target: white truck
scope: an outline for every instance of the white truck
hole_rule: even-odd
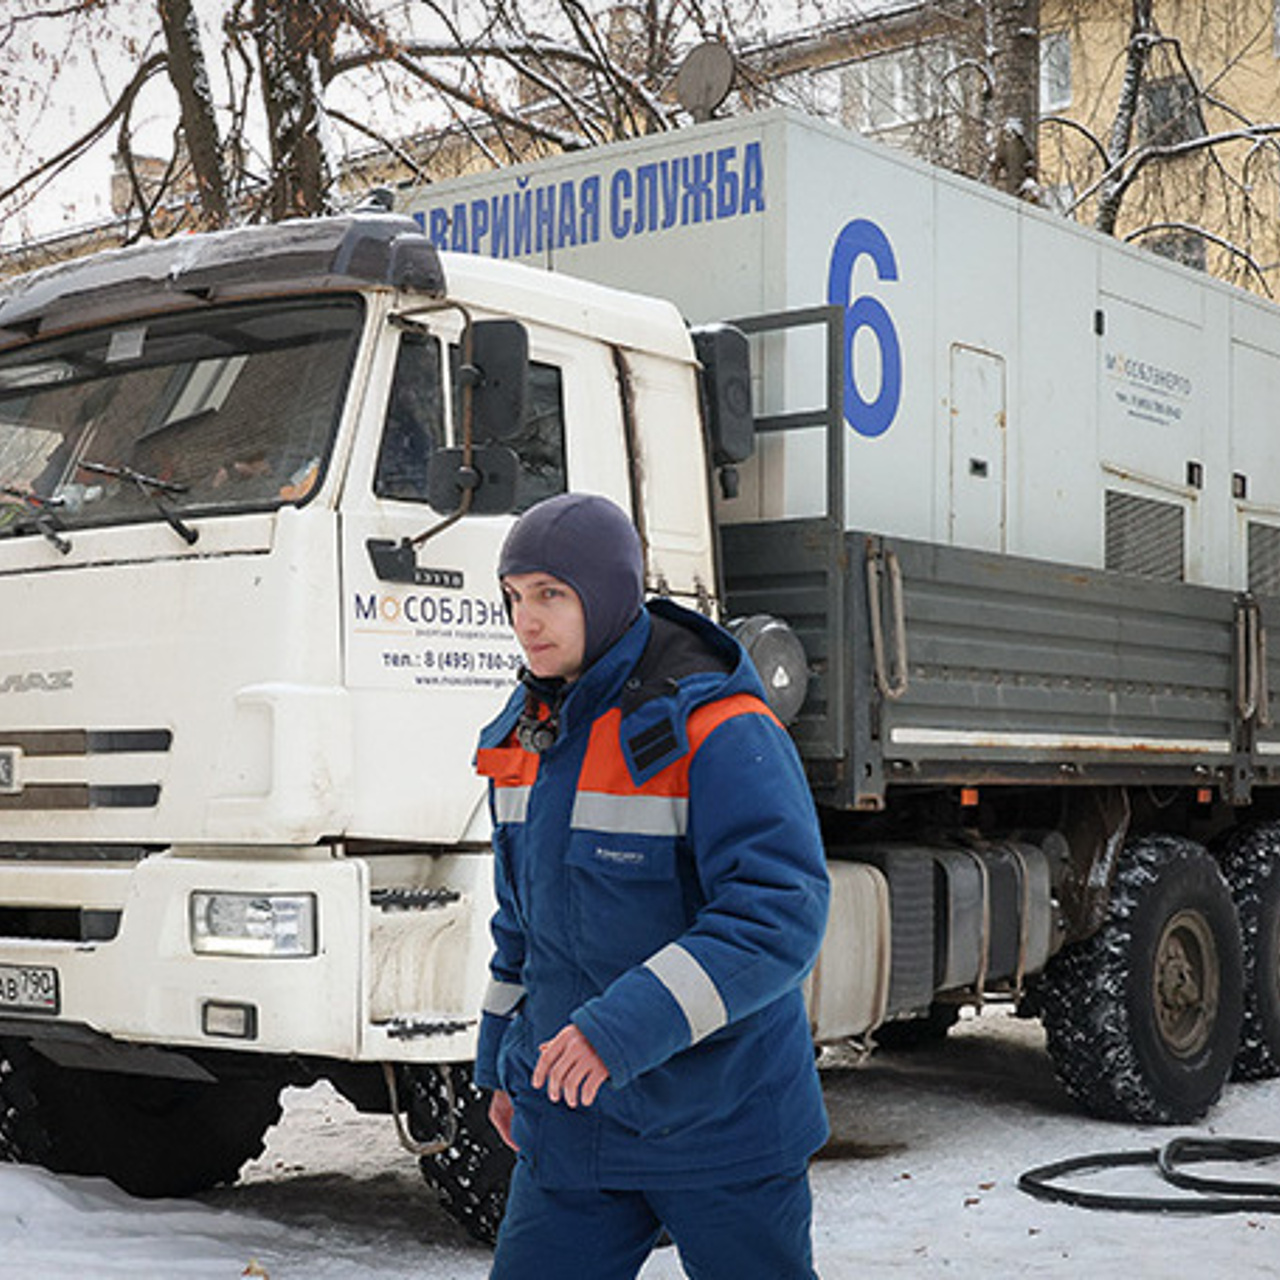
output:
[[[823,820],[835,892],[828,935],[808,991],[815,1041],[943,1034],[963,1005],[1006,998],[1041,1016],[1066,1091],[1096,1114],[1186,1123],[1211,1107],[1230,1075],[1272,1075],[1280,1062],[1280,758],[1266,636],[1280,609],[1280,312],[1265,303],[789,113],[767,113],[426,190],[408,216],[375,212],[181,238],[72,262],[11,282],[0,298],[0,1155],[107,1177],[139,1195],[181,1194],[233,1179],[277,1116],[281,1086],[327,1078],[361,1109],[391,1112],[448,1209],[482,1239],[495,1231],[510,1167],[469,1076],[492,910],[487,808],[470,763],[477,729],[496,712],[519,664],[492,570],[512,515],[563,489],[599,491],[631,510],[644,537],[649,588],[735,622],[801,752]],[[663,301],[547,270],[548,266],[666,295]]]

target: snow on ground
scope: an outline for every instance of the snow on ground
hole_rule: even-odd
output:
[[[1232,1086],[1202,1126],[1178,1131],[1115,1125],[1083,1117],[1063,1098],[1052,1077],[1038,1026],[992,1014],[962,1023],[943,1047],[910,1054],[881,1054],[863,1066],[830,1054],[824,1061],[824,1080],[835,1140],[814,1167],[816,1255],[823,1280],[904,1276],[997,1280],[1014,1275],[1129,1280],[1193,1274],[1200,1280],[1280,1276],[1280,1215],[1172,1216],[1091,1211],[1033,1200],[1015,1188],[1018,1174],[1031,1166],[1090,1152],[1152,1148],[1179,1134],[1280,1138],[1280,1082]],[[0,1277],[39,1280],[229,1280],[246,1275],[281,1280],[479,1280],[487,1275],[487,1256],[435,1207],[386,1118],[360,1116],[326,1086],[287,1094],[285,1121],[271,1132],[264,1157],[246,1167],[241,1183],[191,1201],[138,1202],[99,1179],[58,1178],[36,1169],[0,1164]],[[1172,1194],[1141,1169],[1099,1175],[1094,1187],[1143,1193]],[[683,1274],[672,1249],[657,1253],[644,1268],[643,1280],[675,1280]],[[1280,1178],[1275,1167],[1250,1170],[1253,1178]]]

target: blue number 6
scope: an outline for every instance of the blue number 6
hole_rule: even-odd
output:
[[[877,298],[864,294],[851,300],[854,270],[859,258],[865,255],[871,258],[880,280],[897,281],[898,275],[894,252],[884,232],[872,221],[858,219],[848,223],[838,235],[831,256],[828,287],[828,302],[845,308],[844,335],[845,370],[844,379],[844,412],[846,420],[860,435],[876,438],[889,428],[899,407],[902,383],[902,364],[900,343],[889,312]],[[857,385],[853,356],[855,335],[864,326],[875,334],[880,351],[881,375],[879,392],[874,400],[866,400]]]

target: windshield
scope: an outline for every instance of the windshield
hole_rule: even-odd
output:
[[[323,475],[359,331],[363,308],[357,297],[230,306],[135,322],[30,346],[0,357],[0,537],[142,520],[267,508],[306,501]]]

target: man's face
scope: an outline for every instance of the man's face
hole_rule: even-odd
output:
[[[572,587],[547,573],[511,574],[502,579],[502,589],[510,608],[513,626],[530,671],[539,678],[561,678],[572,681],[582,673],[585,650],[585,619],[581,601]]]

